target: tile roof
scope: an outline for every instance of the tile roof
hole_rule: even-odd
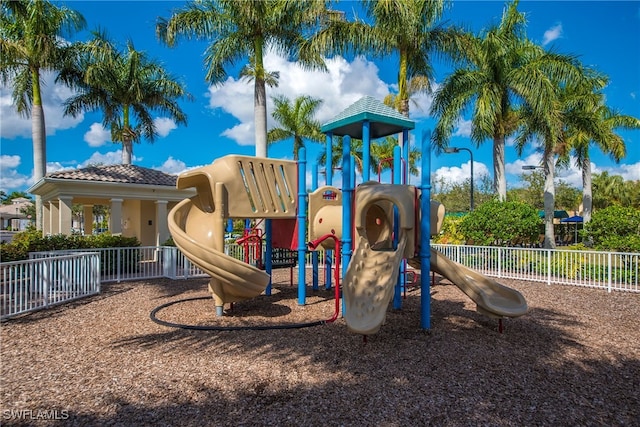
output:
[[[118,164],[118,165],[95,166],[79,169],[58,171],[46,175],[47,178],[105,182],[152,185],[169,186],[176,187],[177,176],[167,174],[163,172],[156,170],[133,165]]]

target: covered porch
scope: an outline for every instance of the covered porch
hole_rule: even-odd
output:
[[[43,235],[80,233],[86,235],[94,234],[94,206],[99,205],[108,207],[108,231],[114,234],[120,234],[126,237],[136,237],[143,246],[162,245],[170,236],[167,223],[168,211],[178,202],[195,194],[192,189],[178,190],[175,185],[177,177],[155,170],[132,165],[108,165],[52,173],[47,175],[30,188],[29,193],[42,196],[43,206]],[[74,227],[72,211],[74,205],[82,205],[82,223]]]

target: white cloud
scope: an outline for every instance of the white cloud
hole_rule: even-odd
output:
[[[538,152],[535,152],[523,159],[518,159],[513,162],[505,164],[505,173],[515,175],[520,175],[527,171],[523,171],[522,167],[526,165],[533,166],[540,166],[542,159],[542,154]]]
[[[280,73],[278,88],[267,88],[268,129],[276,125],[270,115],[273,108],[271,97],[278,95],[283,95],[291,99],[301,95],[307,95],[324,101],[317,111],[316,118],[321,124],[326,122],[363,96],[368,95],[381,100],[389,93],[389,86],[378,77],[379,69],[375,64],[360,56],[349,62],[339,56],[326,61],[328,72],[304,70],[294,63],[288,61],[272,53],[265,55],[265,68],[270,72],[276,71]],[[224,130],[221,134],[232,139],[241,145],[254,145],[254,100],[253,83],[229,77],[222,85],[209,87],[209,108],[220,109],[236,118],[239,123],[232,128]]]
[[[90,125],[90,130],[84,134],[84,141],[87,142],[90,147],[98,147],[103,145],[111,139],[111,132],[105,129],[101,123],[94,123]]]
[[[559,23],[544,32],[542,44],[545,46],[555,40],[562,37],[563,33],[562,23]]]
[[[0,155],[0,170],[10,169],[11,168],[15,168],[19,166],[21,162],[21,160],[20,156],[16,155]]]
[[[172,130],[177,128],[177,125],[174,120],[164,117],[158,117],[153,120],[155,128],[157,132],[160,137],[166,137]]]
[[[84,118],[84,114],[80,114],[75,118],[68,116],[64,116],[64,110],[63,103],[75,93],[65,86],[55,83],[55,74],[51,72],[46,72],[42,74],[42,99],[45,116],[46,128],[47,135],[53,135],[57,131],[76,127]],[[0,86],[0,115],[2,118],[2,125],[0,128],[0,135],[2,138],[31,137],[31,118],[22,116],[17,113],[11,95],[10,84],[9,87]]]
[[[20,156],[14,155],[0,155],[0,188],[2,191],[9,192],[20,189],[31,184],[32,177],[18,173],[17,168],[21,162]]]
[[[178,175],[188,169],[183,161],[175,159],[171,156],[159,167],[152,167],[168,174]]]
[[[611,175],[621,175],[624,180],[634,180],[632,181],[640,180],[640,162],[633,164],[621,164],[616,166],[603,168],[602,169],[606,170]]]
[[[472,122],[473,121],[469,120],[460,119],[457,125],[457,127],[455,131],[452,135],[452,136],[456,136],[469,137],[471,134]]]
[[[115,150],[117,151],[105,152],[107,153],[94,152],[90,157],[90,158],[78,164],[77,168],[82,168],[87,167],[93,165],[107,165],[118,164],[122,163],[122,150]],[[132,163],[134,163],[141,160],[134,155],[132,157]]]
[[[443,181],[454,184],[461,184],[470,178],[471,171],[470,170],[472,162],[468,161],[460,166],[444,167],[438,168],[433,174],[436,182]],[[474,186],[478,183],[481,177],[489,174],[489,170],[485,164],[480,162],[475,161],[473,162],[474,170]]]
[[[225,136],[233,140],[237,143],[242,146],[253,145],[255,144],[254,140],[255,138],[253,122],[243,122],[231,128],[225,129],[220,135]]]

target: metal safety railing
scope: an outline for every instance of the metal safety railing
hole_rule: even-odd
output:
[[[158,278],[181,279],[207,276],[176,247],[164,246],[151,246],[40,252],[30,253],[30,260],[0,264],[0,318],[5,318],[90,295],[99,293],[101,283]],[[489,247],[433,244],[432,246],[454,261],[488,276],[500,278],[598,288],[615,291],[640,292],[640,253],[626,253],[507,247]],[[225,245],[225,254],[244,261],[246,247],[232,243]],[[324,268],[325,252],[319,251],[319,268]],[[312,254],[308,252],[305,258],[307,269],[312,265]],[[249,263],[256,264],[255,251],[250,251]]]
[[[568,250],[509,247],[491,247],[433,244],[432,246],[454,261],[488,276],[529,281],[598,288],[605,289],[610,292],[614,290],[619,291],[640,292],[640,253],[626,253]]]
[[[87,253],[76,253],[0,264],[0,319],[48,307],[57,304],[100,293],[100,256],[96,251]]]

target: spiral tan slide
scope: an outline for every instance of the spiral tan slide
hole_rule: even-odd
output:
[[[251,265],[224,254],[224,231],[226,218],[295,218],[297,185],[296,177],[297,167],[295,162],[245,156],[226,156],[216,160],[210,165],[185,172],[178,177],[177,188],[196,187],[196,195],[179,203],[169,213],[168,226],[175,243],[189,260],[211,276],[209,288],[214,298],[217,312],[221,315],[223,304],[252,298],[262,293],[268,285],[270,277],[263,271]]]

